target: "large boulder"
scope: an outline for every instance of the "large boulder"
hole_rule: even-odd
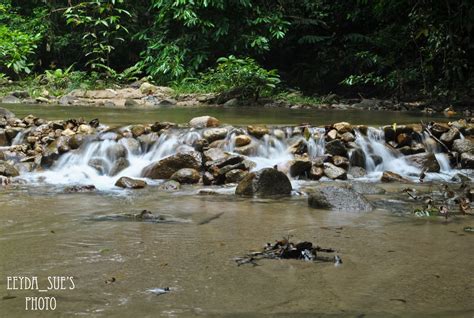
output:
[[[19,173],[17,169],[12,165],[4,161],[0,161],[0,174],[1,176],[10,177],[15,177],[19,175]]]
[[[453,127],[446,132],[441,135],[440,140],[441,141],[449,147],[453,144],[454,140],[459,138],[460,134],[459,130],[457,128]]]
[[[474,169],[474,154],[465,152],[467,153],[462,153],[460,159],[461,157],[461,167],[465,169]]]
[[[221,160],[225,158],[229,157],[229,154],[223,151],[222,149],[218,148],[211,148],[203,152],[205,162]]]
[[[8,119],[13,118],[15,117],[14,113],[5,108],[0,107],[0,118],[4,117],[4,118]]]
[[[264,125],[250,125],[246,127],[249,134],[257,138],[262,138],[264,135],[269,134],[269,129]]]
[[[347,150],[344,144],[341,140],[336,139],[326,143],[325,148],[325,152],[334,156],[336,155],[343,156],[347,157]]]
[[[114,185],[122,188],[135,189],[139,189],[144,188],[147,184],[145,181],[141,180],[134,179],[127,177],[120,177]]]
[[[121,172],[123,170],[129,167],[130,166],[130,162],[125,158],[119,158],[119,159],[115,161],[109,173],[110,176],[114,176]]]
[[[440,166],[436,158],[436,156],[432,153],[421,153],[423,154],[418,154],[412,155],[405,157],[407,161],[418,167],[426,172],[439,172],[440,170]]]
[[[185,168],[189,168],[199,170],[201,166],[201,162],[199,153],[187,152],[189,153],[179,153],[167,157],[149,165],[145,167],[142,171],[142,176],[147,178],[156,179],[168,179],[176,172],[181,169]]]
[[[251,143],[252,139],[247,135],[239,135],[234,138],[234,142],[236,147],[242,147],[247,145]]]
[[[219,120],[213,117],[209,116],[199,116],[201,117],[196,117],[190,120],[189,125],[194,128],[199,128],[214,127],[218,127],[220,124]]]
[[[312,162],[307,160],[294,160],[290,162],[289,171],[291,177],[298,177],[300,176],[307,177],[310,171],[312,166]]]
[[[239,183],[236,189],[236,194],[246,196],[262,196],[285,195],[291,195],[292,187],[288,177],[284,173],[272,168],[265,168],[261,170],[247,174]]]
[[[342,134],[353,131],[352,130],[352,127],[350,123],[346,122],[341,122],[333,124],[334,129],[337,130],[338,133]]]
[[[332,179],[336,180],[334,179],[346,180],[347,178],[347,174],[345,170],[334,165],[326,162],[325,164],[324,162],[324,173],[328,178]]]
[[[184,168],[175,172],[170,178],[170,179],[178,182],[182,184],[193,184],[198,183],[200,179],[200,175],[198,171],[194,169],[190,168]]]
[[[333,186],[326,186],[316,190],[319,191],[308,196],[308,205],[313,208],[320,209],[330,209],[342,211],[369,211],[373,210],[372,204],[364,197],[360,194],[349,188]]]
[[[365,169],[366,167],[366,157],[365,152],[361,149],[360,148],[358,149],[353,150],[350,156],[350,165],[353,166],[361,167]]]

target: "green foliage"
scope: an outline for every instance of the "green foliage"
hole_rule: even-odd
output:
[[[79,3],[78,5],[67,8],[64,13],[67,23],[72,25],[77,28],[83,28],[82,45],[85,55],[87,58],[86,66],[88,66],[93,70],[101,70],[110,71],[110,55],[115,48],[114,43],[125,41],[121,34],[129,32],[122,22],[126,16],[130,17],[130,13],[126,10],[119,7],[125,1],[121,0],[93,0]]]

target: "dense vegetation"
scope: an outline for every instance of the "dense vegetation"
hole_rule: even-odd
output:
[[[283,88],[295,88],[311,94],[374,95],[404,98],[416,97],[457,99],[471,96],[474,85],[472,70],[473,45],[471,38],[474,20],[474,6],[471,0],[422,0],[416,1],[364,0],[344,1],[322,0],[135,0],[91,0],[87,1],[67,0],[0,0],[0,83],[7,78],[15,80],[29,76],[44,82],[66,87],[73,82],[102,81],[127,82],[146,75],[158,83],[179,85],[197,90],[226,89],[243,85],[250,88],[249,94],[256,98],[278,85]]]

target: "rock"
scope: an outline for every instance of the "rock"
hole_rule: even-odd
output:
[[[200,175],[198,171],[194,169],[190,168],[183,168],[173,173],[173,175],[169,178],[172,180],[177,181],[182,184],[193,184],[198,183],[200,179]]]
[[[64,130],[61,133],[61,135],[66,136],[72,137],[72,136],[76,135],[76,133],[70,129],[69,128]]]
[[[49,99],[45,97],[39,96],[40,97],[36,97],[35,100],[38,103],[49,103],[50,101]]]
[[[141,153],[142,144],[144,144],[144,148],[147,149],[147,143],[148,141],[143,138],[139,138],[140,142],[136,139],[132,138],[123,138],[119,140],[119,143],[125,146],[128,150],[128,152],[133,153],[131,154],[137,155]],[[139,137],[145,137],[149,135],[147,135],[143,135]],[[154,141],[150,141],[151,144]],[[140,141],[145,140],[142,142]]]
[[[266,168],[261,170],[247,174],[239,183],[235,192],[237,195],[252,196],[262,196],[285,195],[290,195],[292,190],[291,184],[287,176],[283,173],[275,169],[270,168]]]
[[[141,180],[134,179],[127,177],[120,177],[114,185],[122,188],[133,189],[140,189],[146,187],[147,183],[145,181]]]
[[[222,168],[226,166],[229,166],[238,164],[244,161],[244,157],[237,155],[229,155],[222,158],[213,161],[209,161],[205,163],[206,168],[210,169],[214,167],[215,168]]]
[[[9,142],[6,134],[4,129],[0,129],[0,147],[7,146],[9,146]]]
[[[156,179],[168,179],[176,172],[181,169],[185,168],[189,168],[199,170],[201,166],[200,154],[198,153],[195,154],[190,152],[191,153],[178,153],[174,155],[169,156],[157,162],[151,164],[145,167],[142,172],[142,176],[147,178]]]
[[[322,177],[324,176],[324,170],[323,168],[319,166],[313,165],[310,170],[308,174],[308,178],[312,180],[318,180]]]
[[[123,170],[129,167],[130,166],[130,162],[125,158],[122,157],[122,158],[117,159],[110,170],[109,174],[110,176],[114,176],[121,172]]]
[[[196,117],[190,120],[189,125],[194,128],[199,128],[214,127],[218,127],[220,124],[219,120],[213,117],[209,116],[199,116],[201,117]]]
[[[18,171],[14,166],[10,164],[5,161],[0,161],[0,174],[1,176],[10,177],[15,177],[19,176],[19,172]]]
[[[15,118],[15,114],[7,109],[0,107],[0,118],[2,118],[2,117],[6,119]]]
[[[215,183],[216,181],[212,173],[211,173],[207,171],[203,173],[203,184],[206,185],[211,185]]]
[[[338,135],[337,130],[333,129],[329,131],[326,135],[330,141],[337,139]]]
[[[177,181],[173,180],[169,180],[163,183],[158,186],[158,190],[165,191],[176,191],[180,189],[181,188],[181,184]]]
[[[424,154],[419,154],[407,156],[406,155],[405,159],[426,172],[439,172],[440,170],[440,166],[436,158],[436,156],[432,153],[428,153]]]
[[[335,180],[335,179],[346,180],[347,178],[347,174],[345,170],[334,165],[330,163],[324,163],[324,173],[327,177],[332,179]]]
[[[210,143],[217,140],[225,139],[227,135],[228,131],[226,128],[209,128],[205,130],[204,129],[203,135],[202,133],[204,139],[205,139]]]
[[[95,133],[95,129],[88,125],[84,124],[83,124],[79,126],[77,130],[77,133],[88,135],[93,134]]]
[[[386,193],[386,190],[372,183],[362,182],[356,182],[351,185],[351,188],[356,192],[360,194],[374,195],[378,194],[382,194]]]
[[[470,140],[466,138],[464,139],[458,139],[454,140],[453,145],[453,151],[460,153],[466,153],[464,152],[470,153],[474,153],[474,143]]]
[[[382,157],[378,155],[373,154],[371,155],[370,156],[370,157],[374,163],[375,166],[377,166],[383,163],[383,159]]]
[[[462,153],[460,158],[461,160],[461,167],[465,169],[474,169],[474,154],[465,152],[466,153]]]
[[[106,149],[106,154],[107,158],[111,161],[114,161],[120,158],[127,158],[128,154],[128,152],[124,145],[117,143],[111,146]]]
[[[404,133],[402,133],[398,135],[396,139],[397,139],[398,146],[401,147],[405,146],[409,146],[411,145],[412,139],[411,135]]]
[[[160,132],[161,130],[168,129],[177,125],[175,123],[167,122],[156,122],[150,127],[152,132]]]
[[[338,122],[340,123],[333,124],[333,126],[337,131],[338,133],[342,134],[353,131],[352,130],[352,125],[347,122]]]
[[[12,95],[7,95],[9,96],[2,97],[4,98],[0,101],[4,104],[17,104],[21,103],[21,100],[19,98]]]
[[[312,162],[307,160],[293,160],[290,162],[289,173],[291,177],[298,177],[302,176],[303,177],[307,177],[310,171],[312,166]]]
[[[124,106],[127,107],[135,107],[139,105],[139,104],[135,99],[127,98],[125,101]]]
[[[347,150],[345,147],[344,143],[340,140],[333,140],[327,143],[326,142],[325,149],[326,153],[330,154],[334,156],[337,155],[347,157]]]
[[[16,97],[19,98],[23,99],[28,98],[30,97],[29,93],[26,91],[15,91],[11,93],[11,95]]]
[[[341,211],[357,211],[355,212],[369,211],[373,210],[372,204],[364,197],[360,194],[349,188],[333,186],[328,186],[318,189],[319,192],[309,195],[308,200],[308,205],[313,208],[320,209],[331,209]]]
[[[400,175],[390,171],[384,171],[382,176],[381,178],[381,182],[389,183],[393,182],[410,183],[411,183],[411,181],[401,176]]]
[[[221,160],[225,158],[229,157],[229,154],[223,151],[222,149],[218,148],[211,148],[203,152],[205,162]]]
[[[88,165],[93,168],[97,170],[98,173],[102,175],[105,174],[105,168],[107,165],[107,164],[104,159],[98,158],[93,158],[89,160]]]
[[[454,141],[454,140],[459,138],[460,134],[459,130],[456,128],[453,127],[441,135],[440,140],[441,141],[450,148]]]
[[[131,127],[131,132],[133,137],[136,138],[144,134],[145,132],[145,126],[143,125],[135,125]]]
[[[349,174],[354,178],[359,178],[364,177],[367,173],[365,169],[361,167],[355,166],[353,167],[352,167],[348,170],[348,174]]]
[[[64,190],[65,193],[83,193],[92,192],[96,190],[96,187],[93,185],[76,185],[74,186],[66,187]]]
[[[413,154],[417,154],[426,152],[426,150],[423,144],[421,143],[416,143],[412,145],[411,149],[411,153]],[[430,139],[432,139],[431,137]]]
[[[233,98],[227,101],[222,105],[225,107],[235,107],[240,105],[238,104],[240,104],[238,99],[237,98]]]
[[[341,140],[342,140],[346,143],[352,142],[355,141],[355,137],[351,132],[347,132],[345,133],[341,136]]]
[[[240,147],[236,147],[234,148],[234,152],[242,155],[249,156],[255,155],[257,152],[259,145],[257,142],[253,142],[253,140],[251,143],[245,146]]]
[[[59,104],[65,106],[73,104],[76,99],[76,97],[68,95],[63,95],[65,96],[60,97],[58,101]]]
[[[249,172],[239,169],[233,169],[231,170],[225,174],[225,183],[237,183],[241,181],[248,173]]]
[[[359,148],[360,149],[356,149],[353,151],[352,152],[350,156],[350,165],[353,166],[361,167],[365,169],[366,167],[366,156],[363,150]]]
[[[349,161],[346,157],[338,156],[333,156],[332,159],[332,163],[336,166],[342,168],[346,170],[349,168]]]
[[[251,143],[252,140],[251,137],[250,137],[246,135],[239,135],[234,138],[234,142],[236,147],[242,147],[247,145]]]
[[[284,131],[280,129],[276,129],[273,131],[273,135],[278,139],[281,140],[285,139],[286,135]]]
[[[437,123],[433,124],[430,130],[434,136],[438,138],[444,133],[448,132],[450,128],[447,124],[443,123]]]
[[[154,85],[147,82],[145,82],[141,84],[139,89],[142,94],[146,95],[150,95],[154,94],[158,92],[158,87]]]
[[[250,125],[246,127],[249,134],[259,139],[263,137],[264,135],[269,134],[269,129],[264,125],[258,125],[254,126]]]
[[[308,149],[306,141],[302,139],[301,139],[289,146],[287,150],[287,151],[295,155],[302,155],[308,152]]]

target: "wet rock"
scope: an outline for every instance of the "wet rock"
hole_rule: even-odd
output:
[[[252,140],[251,137],[250,137],[246,135],[239,135],[234,138],[234,142],[236,147],[242,147],[247,145],[251,143]]]
[[[110,176],[114,176],[121,172],[123,170],[129,167],[130,166],[130,162],[125,158],[122,157],[122,158],[117,159],[110,170],[109,174]]]
[[[137,145],[134,141],[135,139],[131,138],[129,139],[127,138],[121,139],[121,141],[125,139],[124,144],[124,145],[127,144],[128,149],[134,154],[138,154],[142,152],[146,152],[150,150],[151,148],[159,138],[159,135],[155,132],[151,132],[151,133],[144,135],[139,136],[139,137],[135,140],[139,142],[139,146],[137,150]]]
[[[154,94],[158,92],[158,87],[154,85],[147,82],[145,82],[141,84],[139,89],[142,94],[146,95],[150,95]]]
[[[345,170],[334,165],[330,163],[324,163],[324,173],[327,177],[332,179],[335,180],[335,179],[346,180],[347,178],[347,174]]]
[[[349,168],[349,161],[346,157],[338,156],[333,156],[332,159],[332,163],[336,166],[342,168],[346,170]]]
[[[209,148],[223,148],[229,143],[225,140],[217,140],[213,141],[213,142],[209,144]]]
[[[353,166],[348,170],[348,174],[352,176],[354,178],[359,178],[364,177],[367,173],[365,169],[361,167]]]
[[[127,158],[128,154],[127,150],[124,145],[117,143],[107,148],[106,153],[107,158],[112,161],[114,161],[120,158]]]
[[[426,150],[423,144],[421,143],[416,143],[411,146],[411,153],[413,154],[417,154],[426,152]]]
[[[362,182],[356,182],[351,185],[352,189],[356,192],[360,194],[374,195],[387,193],[386,192],[386,190],[372,183]]]
[[[144,125],[135,125],[131,127],[131,132],[133,137],[136,138],[144,134],[146,130]]]
[[[172,180],[177,181],[182,184],[193,184],[198,183],[200,179],[200,175],[198,171],[194,169],[190,168],[183,168],[173,173],[173,175],[169,178]]]
[[[21,103],[21,99],[20,99],[17,97],[12,95],[8,95],[8,96],[3,97],[3,99],[1,100],[3,104],[17,104]]]
[[[360,194],[349,188],[333,186],[327,186],[319,189],[318,188],[316,193],[309,195],[308,200],[308,205],[313,208],[320,209],[331,209],[341,211],[369,211],[373,210],[373,207],[367,199]]]
[[[105,174],[105,168],[107,165],[107,164],[104,159],[98,158],[93,158],[89,160],[88,165],[93,168],[97,170],[98,173],[102,175]]]
[[[61,133],[61,135],[66,136],[72,137],[72,136],[76,135],[76,133],[70,129],[69,128],[64,130]]]
[[[152,132],[159,132],[162,130],[168,129],[177,125],[175,123],[167,122],[155,122],[150,128]]]
[[[366,156],[363,150],[359,148],[360,149],[356,149],[353,151],[352,152],[350,156],[350,165],[353,166],[361,167],[365,169],[366,167]]]
[[[6,119],[15,118],[15,114],[7,109],[5,108],[0,107],[0,118],[2,118],[2,117]]]
[[[460,134],[459,130],[456,128],[453,127],[441,135],[440,140],[441,141],[446,145],[449,147],[453,144],[454,140],[459,138]]]
[[[411,183],[411,181],[405,178],[400,175],[390,171],[384,171],[382,176],[381,178],[381,182],[389,183],[394,182],[407,183]]]
[[[226,128],[210,128],[203,131],[203,138],[207,140],[210,143],[217,140],[225,139],[227,135],[228,132]]]
[[[396,137],[395,131],[393,127],[394,126],[385,126],[383,127],[385,139],[387,142],[390,141],[394,141]]]
[[[123,145],[127,148],[129,152],[135,155],[136,155],[140,154],[142,146],[141,140],[145,140],[145,137],[149,135],[143,135],[139,137],[144,137],[139,140],[132,138],[124,138],[120,139],[119,143]],[[145,144],[147,141],[142,142]],[[148,146],[144,148],[148,149]]]
[[[218,127],[220,124],[219,120],[213,117],[209,116],[199,116],[201,117],[196,117],[190,120],[189,125],[194,128],[199,128],[214,127]]]
[[[405,146],[409,146],[411,145],[412,139],[411,135],[404,133],[402,133],[398,135],[396,139],[397,139],[398,146],[401,147]]]
[[[340,122],[333,125],[334,129],[336,129],[338,133],[342,134],[353,131],[352,130],[352,125],[347,122]]]
[[[462,153],[460,158],[461,160],[461,167],[465,169],[474,169],[474,154],[465,152],[466,153]]]
[[[464,153],[466,152],[470,153],[474,153],[474,144],[470,139],[464,138],[466,139],[458,139],[454,140],[453,145],[453,151],[460,153]]]
[[[283,173],[275,169],[270,168],[266,168],[255,172],[250,173],[241,180],[238,185],[235,192],[237,195],[250,196],[262,196],[285,195],[290,195],[292,190],[291,184],[287,176]]]
[[[303,154],[308,152],[308,149],[306,141],[302,139],[299,140],[291,145],[287,150],[288,152],[293,154],[296,155],[303,155]]]
[[[432,133],[432,134],[438,138],[444,133],[448,132],[450,128],[447,124],[443,123],[436,123],[434,124],[433,124],[430,130]]]
[[[203,173],[203,184],[206,185],[211,185],[216,183],[216,180],[212,173],[211,173],[207,171]]]
[[[286,135],[284,131],[280,129],[276,129],[273,131],[273,135],[278,139],[281,140],[285,139]]]
[[[240,163],[244,160],[244,157],[237,155],[229,155],[213,161],[209,161],[205,163],[205,167],[209,169],[213,167],[218,168],[222,168],[226,166],[229,166],[234,165]]]
[[[81,193],[92,192],[96,190],[96,187],[93,185],[76,185],[74,186],[66,187],[64,190],[65,193]]]
[[[289,173],[291,177],[307,177],[310,171],[312,166],[312,162],[307,160],[292,160],[290,163],[289,169]]]
[[[212,161],[216,162],[219,160],[223,160],[228,157],[229,157],[229,154],[223,151],[222,149],[218,148],[211,148],[203,152],[204,160],[206,162]]]
[[[373,154],[369,156],[371,157],[371,158],[374,163],[375,166],[377,166],[383,163],[383,159],[382,157],[378,155]]]
[[[237,183],[241,181],[248,173],[249,172],[239,169],[233,169],[231,170],[225,174],[225,183]]]
[[[351,132],[347,132],[345,133],[341,136],[341,140],[342,140],[347,143],[355,141],[355,137]]]
[[[310,170],[308,174],[308,178],[312,180],[318,180],[322,177],[324,176],[324,169],[320,166],[313,165]]]
[[[115,184],[115,186],[128,189],[139,189],[143,188],[147,186],[147,184],[146,182],[142,180],[134,179],[127,177],[120,177]]]
[[[134,99],[130,98],[126,98],[125,101],[124,106],[128,108],[130,107],[130,108],[138,106],[140,104]]]
[[[239,154],[247,156],[251,156],[256,154],[259,146],[258,143],[252,141],[251,143],[245,146],[240,147],[236,147],[234,148],[234,152]]]
[[[347,157],[347,150],[345,147],[344,143],[340,140],[334,140],[329,142],[325,144],[326,153],[330,154],[334,156],[337,155]]]
[[[5,130],[0,128],[0,147],[7,146],[9,146],[9,142],[7,136],[5,132]]]
[[[0,174],[1,176],[10,177],[15,177],[19,176],[19,173],[17,169],[12,165],[5,161],[0,161]]]
[[[189,168],[199,170],[201,166],[201,161],[199,153],[177,153],[145,167],[142,172],[142,176],[147,178],[156,179],[168,179],[176,172],[181,169],[185,168]]]
[[[264,135],[269,134],[269,129],[264,125],[258,125],[252,126],[254,125],[250,125],[246,127],[249,134],[257,138],[262,138]]]
[[[327,138],[331,141],[337,139],[338,135],[337,130],[333,129],[331,130],[326,134]]]
[[[158,190],[165,191],[176,191],[180,189],[181,188],[181,184],[177,181],[173,180],[169,180],[163,183],[158,186]]]
[[[405,157],[406,160],[418,167],[426,172],[439,172],[440,170],[440,166],[437,160],[435,155],[432,153],[428,153],[426,154],[420,154],[412,155]]]

